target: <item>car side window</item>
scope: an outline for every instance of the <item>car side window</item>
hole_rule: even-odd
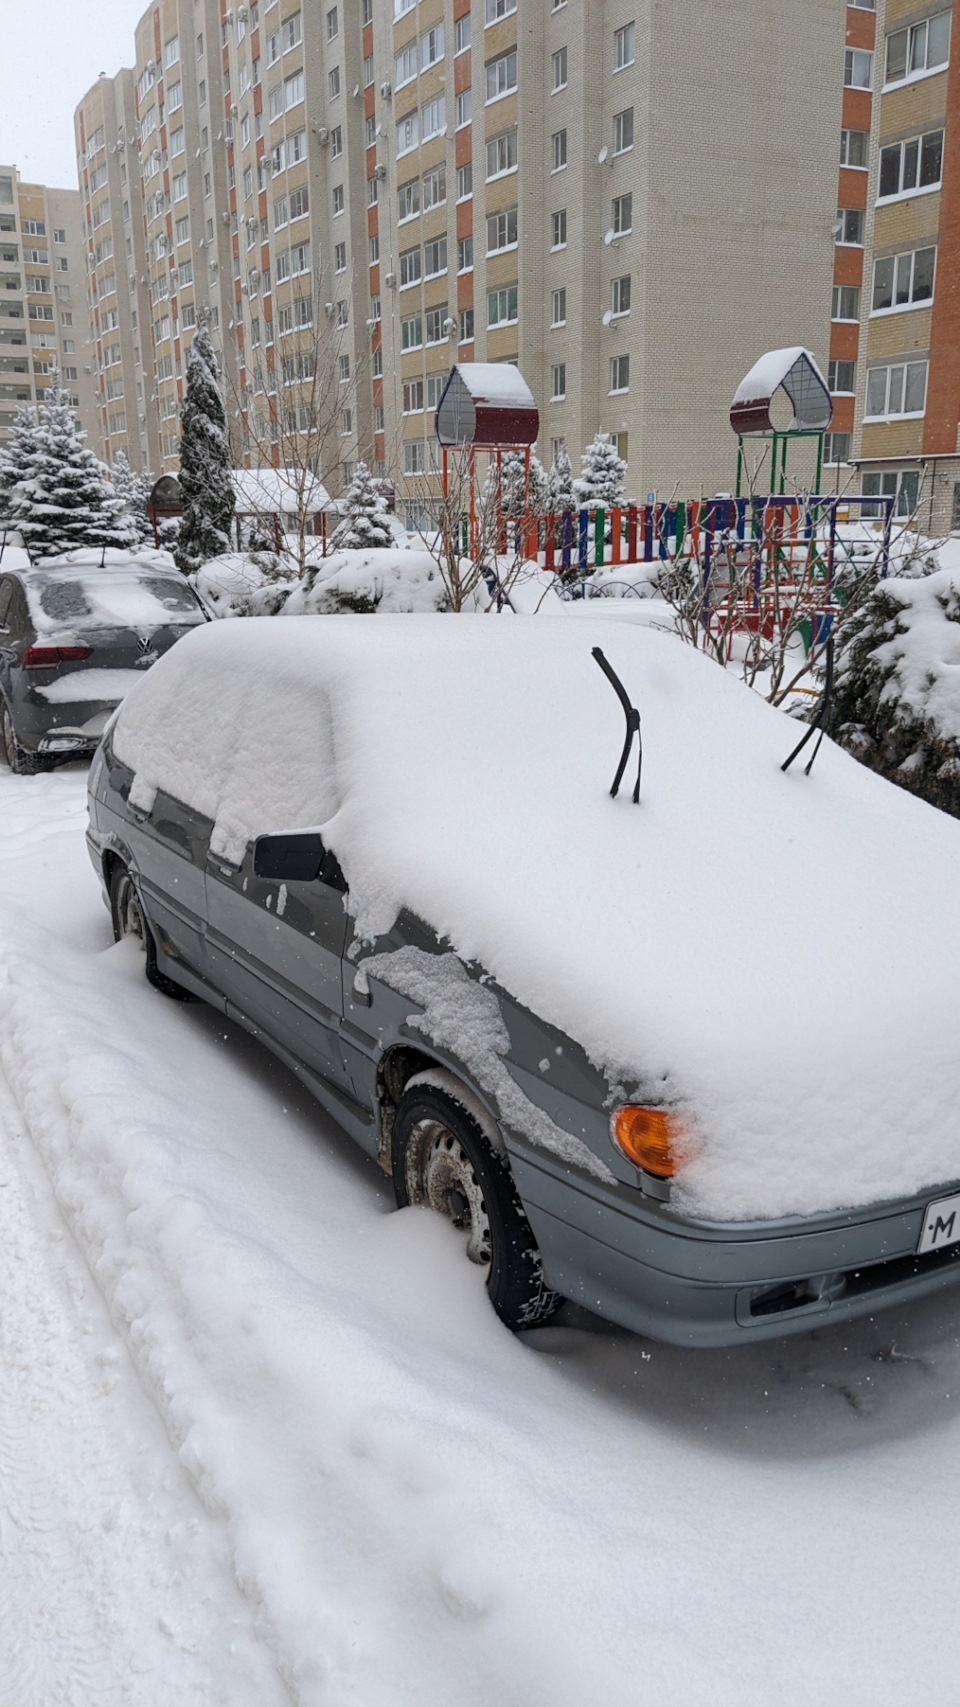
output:
[[[2,580],[0,584],[0,630],[5,632],[9,630],[10,622],[10,611],[13,595],[13,586],[9,580]]]

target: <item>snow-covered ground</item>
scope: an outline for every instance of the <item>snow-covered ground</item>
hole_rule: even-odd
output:
[[[960,1513],[960,1339],[954,1295],[924,1300],[905,1312],[746,1349],[707,1353],[650,1345],[574,1312],[518,1340],[499,1326],[451,1228],[422,1211],[393,1212],[388,1183],[260,1049],[201,1006],[174,1006],[147,988],[128,944],[116,949],[83,844],[85,771],[78,767],[30,779],[0,775],[0,1703],[14,1707],[107,1703],[336,1707],[769,1707],[953,1706]]]

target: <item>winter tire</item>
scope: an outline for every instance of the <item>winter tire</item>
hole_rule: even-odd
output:
[[[454,1222],[466,1234],[467,1257],[487,1269],[486,1284],[492,1305],[503,1323],[512,1329],[536,1326],[549,1318],[562,1300],[545,1284],[540,1253],[508,1168],[491,1146],[473,1116],[451,1096],[430,1085],[416,1085],[404,1094],[396,1110],[392,1134],[392,1168],[397,1207],[423,1203]]]
[[[111,871],[109,891],[114,937],[116,942],[131,938],[139,943],[144,954],[146,977],[151,986],[172,999],[183,1001],[193,999],[190,993],[159,970],[154,937],[147,921],[141,898],[128,868],[118,860]]]
[[[32,775],[47,768],[44,758],[40,755],[32,753],[21,747],[18,741],[9,709],[5,702],[0,701],[0,750],[10,769],[16,775]]]

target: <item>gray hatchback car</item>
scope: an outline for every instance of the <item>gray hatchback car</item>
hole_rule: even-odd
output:
[[[512,1328],[544,1322],[563,1297],[648,1336],[701,1347],[744,1343],[874,1311],[960,1279],[960,1192],[951,1163],[919,1161],[913,1176],[926,1190],[876,1190],[879,1124],[823,1148],[811,1127],[804,1157],[790,1138],[771,1176],[777,1191],[794,1154],[829,1206],[814,1213],[697,1214],[674,1188],[684,1166],[676,1087],[653,1074],[657,1017],[685,999],[709,1017],[710,930],[696,926],[697,958],[688,962],[672,948],[691,908],[686,885],[652,891],[638,878],[629,910],[604,903],[619,845],[638,859],[661,838],[666,870],[702,859],[706,789],[722,801],[756,775],[773,824],[811,824],[798,859],[810,868],[825,795],[782,776],[777,760],[792,726],[674,639],[605,626],[645,690],[650,799],[610,801],[599,737],[618,736],[589,655],[586,625],[550,619],[336,617],[221,622],[184,640],[129,697],[106,732],[90,777],[88,847],[120,938],[137,940],[151,984],[171,997],[204,999],[267,1044],[391,1178],[398,1205],[426,1204],[461,1228],[468,1256],[483,1267],[493,1307]],[[651,993],[634,1078],[612,1075],[550,1011],[553,1002],[596,1014],[608,1032],[642,985]],[[957,828],[836,754],[827,773],[901,834],[953,843]],[[581,896],[583,955],[568,976],[557,938]],[[735,1048],[747,997],[724,1001],[709,1023]],[[790,986],[764,965],[749,972],[799,1012],[797,940]],[[549,813],[565,787],[581,845],[551,836]],[[697,694],[721,730],[707,726],[705,754],[692,756]],[[948,1014],[944,1021],[948,1105],[957,1054]],[[759,1176],[777,1135],[760,1130],[751,1150]],[[692,813],[669,818],[690,765]],[[604,872],[579,863],[588,844],[610,850]],[[616,931],[633,931],[640,950],[617,963]],[[844,882],[834,839],[824,893]],[[748,848],[764,828],[760,807],[744,819]],[[809,1003],[815,1020],[831,993],[825,978]],[[558,872],[566,911],[546,911]],[[741,748],[725,770],[723,744],[733,731]],[[878,1057],[865,1055],[863,1083],[877,1082]],[[756,1076],[767,1084],[777,1063],[769,1051]],[[495,942],[486,966],[475,956],[478,939]],[[773,894],[792,856],[786,834]],[[860,1071],[845,1051],[845,1084]],[[511,836],[489,825],[502,810]],[[577,715],[551,734],[571,702]],[[517,934],[530,950],[511,960]],[[925,972],[940,963],[931,940]]]
[[[135,559],[100,566],[99,553],[78,555],[79,560],[41,568],[0,571],[0,752],[15,773],[28,774],[65,758],[90,756],[95,749],[108,717],[142,673],[191,628],[209,619],[192,588],[176,570],[138,564]]]

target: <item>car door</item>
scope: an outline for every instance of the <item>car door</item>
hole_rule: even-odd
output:
[[[342,963],[348,923],[341,890],[321,880],[285,883],[256,876],[253,869],[253,843],[249,843],[239,867],[208,851],[206,873],[207,948],[211,980],[245,1016],[312,1071],[342,1087],[351,1085],[338,1038],[343,1012]]]
[[[205,940],[206,885],[204,876],[213,822],[159,789],[148,814],[131,808],[135,828],[133,837],[144,899],[150,919],[163,938],[162,945],[202,977],[209,978]]]

